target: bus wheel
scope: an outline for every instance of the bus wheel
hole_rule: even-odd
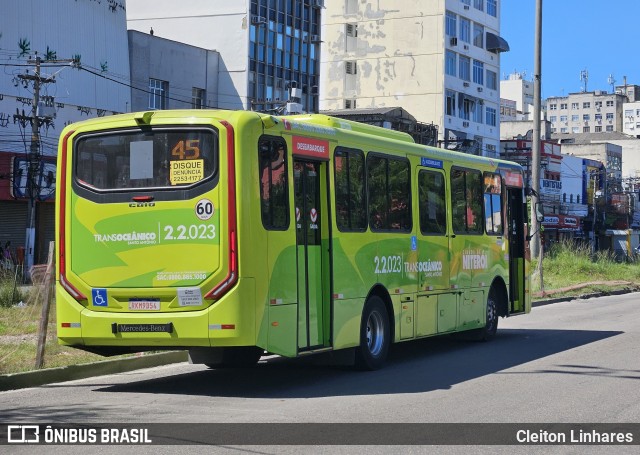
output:
[[[386,359],[390,343],[390,333],[389,320],[385,305],[380,297],[376,296],[371,296],[367,301],[364,308],[361,323],[360,344],[357,350],[356,365],[359,369],[368,370],[375,370],[381,368]]]
[[[219,362],[215,363],[205,363],[206,366],[213,369],[217,368],[232,367],[248,367],[255,366],[264,352],[264,350],[260,348],[251,346],[242,346],[240,347],[229,347],[223,348],[222,356]]]
[[[492,287],[489,292],[486,308],[486,326],[478,331],[478,340],[483,341],[488,341],[494,338],[496,334],[498,325],[498,295],[496,292],[494,287]]]

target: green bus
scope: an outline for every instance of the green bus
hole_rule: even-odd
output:
[[[60,138],[57,172],[56,236],[58,243],[56,269],[57,332],[60,343],[104,355],[150,350],[189,350],[190,361],[210,366],[254,364],[266,353],[295,357],[331,351],[351,357],[364,370],[382,367],[391,343],[458,332],[483,340],[494,338],[499,318],[530,312],[529,257],[526,230],[527,221],[522,168],[514,163],[415,144],[408,134],[317,114],[278,117],[249,111],[197,110],[161,110],[102,117],[66,126]]]

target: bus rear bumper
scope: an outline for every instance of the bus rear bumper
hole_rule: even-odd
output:
[[[238,286],[221,300],[204,309],[191,311],[161,312],[124,312],[96,311],[77,302],[61,286],[56,286],[57,330],[59,344],[82,347],[138,347],[157,350],[196,347],[253,346],[256,342],[253,291],[253,280],[250,285]]]

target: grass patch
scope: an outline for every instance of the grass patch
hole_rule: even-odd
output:
[[[627,281],[640,286],[640,263],[631,263],[617,262],[610,252],[598,252],[593,258],[589,246],[581,246],[570,243],[558,243],[553,246],[543,259],[543,276],[545,290],[557,289],[592,281]],[[604,289],[608,286],[597,286],[591,292],[624,289],[625,284]],[[536,272],[533,277],[533,291],[540,290],[540,277]],[[580,295],[590,292],[587,287],[570,293],[573,295]]]
[[[0,306],[0,374],[16,373],[34,370],[36,357],[38,332],[42,310],[42,286],[35,286],[22,289],[21,299],[25,305],[17,306]],[[57,341],[55,304],[50,310],[44,361],[44,368],[60,367],[98,361],[108,358],[70,347],[58,345]],[[134,355],[129,354],[110,358],[119,358]]]
[[[27,298],[27,294],[21,286],[15,286],[13,280],[7,279],[0,279],[0,307],[10,307],[22,301],[24,302]]]

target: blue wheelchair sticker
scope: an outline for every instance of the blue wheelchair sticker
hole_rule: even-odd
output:
[[[107,300],[107,292],[106,288],[93,288],[92,291],[92,301],[94,306],[108,307]]]
[[[412,236],[411,239],[411,249],[412,251],[416,251],[417,249],[417,238],[416,236]]]

